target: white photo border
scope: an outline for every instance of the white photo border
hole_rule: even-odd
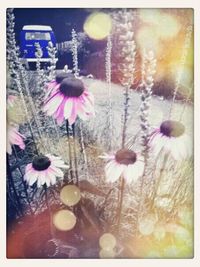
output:
[[[64,0],[49,1],[33,0],[7,0],[5,1],[1,1],[0,6],[0,63],[1,61],[0,70],[0,88],[0,117],[1,127],[0,150],[1,155],[0,162],[1,177],[0,178],[0,236],[0,266],[4,267],[21,266],[42,266],[42,264],[48,265],[48,267],[55,266],[63,267],[61,266],[79,267],[83,266],[92,267],[92,266],[99,267],[106,266],[123,267],[121,266],[131,267],[135,266],[139,267],[146,266],[162,267],[177,266],[186,267],[200,266],[200,211],[198,203],[200,203],[200,166],[199,162],[200,156],[200,118],[199,114],[200,110],[200,76],[198,64],[200,64],[200,27],[198,27],[200,19],[200,0],[155,0],[148,1],[150,0],[103,0],[99,1],[89,0],[74,0],[70,1]],[[195,33],[194,38],[194,89],[195,91],[194,106],[194,162],[195,166],[194,179],[194,259],[115,259],[111,260],[95,259],[9,259],[6,258],[6,174],[6,90],[6,8],[15,8],[19,7],[23,8],[63,8],[97,8],[101,7],[118,8],[130,7],[131,8],[194,8],[194,29]]]

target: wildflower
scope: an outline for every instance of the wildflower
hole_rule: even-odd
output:
[[[48,83],[47,88],[47,94],[46,92],[45,100],[51,95],[56,92],[59,88],[60,84],[63,80],[63,79],[67,78],[71,78],[74,77],[73,73],[69,72],[62,71],[62,72],[57,73],[56,78],[52,80],[52,81]]]
[[[156,156],[157,156],[162,150],[164,154],[168,153],[176,160],[180,160],[185,159],[191,156],[192,154],[192,150],[191,137],[188,136],[185,132],[185,126],[181,123],[177,121],[169,120],[162,122],[159,128],[155,129],[152,133],[150,137],[149,144],[151,149]]]
[[[26,166],[25,171],[24,180],[26,180],[30,187],[31,186],[36,182],[37,182],[37,187],[40,187],[46,184],[47,187],[56,183],[56,179],[57,177],[61,178],[65,177],[63,171],[59,168],[68,168],[69,166],[65,164],[63,160],[59,157],[54,156],[48,154],[47,156],[43,155],[35,156],[33,159],[32,163],[30,163]]]
[[[115,182],[122,175],[128,183],[131,183],[132,181],[136,182],[139,177],[143,175],[144,168],[144,164],[142,160],[134,151],[127,149],[120,149],[113,155],[109,155],[105,154],[99,158],[103,158],[109,160],[105,168],[106,178],[108,182]]]
[[[7,100],[7,107],[8,109],[13,107],[15,102],[17,98],[15,95],[8,95]]]
[[[56,80],[50,85],[54,87],[52,92],[45,102],[43,110],[48,114],[46,115],[52,116],[56,119],[58,124],[61,125],[64,119],[68,119],[70,126],[74,123],[78,115],[82,120],[87,120],[90,116],[94,116],[94,102],[93,95],[85,89],[84,85],[81,79],[76,78],[71,76],[73,74],[62,73],[63,74],[57,75]],[[68,76],[66,79],[66,75]]]
[[[17,145],[23,150],[25,149],[25,145],[23,140],[25,137],[21,134],[19,133],[18,128],[20,127],[16,126],[11,126],[10,124],[7,128],[7,153],[11,155],[12,153],[12,145]]]

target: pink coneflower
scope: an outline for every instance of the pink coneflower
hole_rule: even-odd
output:
[[[43,111],[47,113],[47,115],[52,116],[56,119],[58,124],[61,125],[64,119],[68,120],[71,126],[75,121],[78,115],[82,120],[87,120],[90,116],[94,116],[94,101],[93,96],[90,92],[86,90],[82,81],[83,80],[70,76],[63,79],[61,75],[56,77],[56,81],[50,85],[54,86],[52,91],[45,101]]]
[[[35,156],[32,162],[33,163],[30,163],[26,166],[25,171],[24,180],[26,180],[30,187],[31,186],[36,182],[37,182],[37,187],[40,187],[46,184],[47,187],[56,183],[56,179],[57,177],[63,179],[64,175],[63,171],[59,168],[68,168],[69,166],[65,164],[63,160],[59,157],[54,156],[49,154],[45,156],[43,155]]]
[[[7,108],[12,108],[14,105],[15,100],[16,102],[17,97],[14,95],[8,95],[7,98]]]
[[[100,157],[109,160],[105,168],[106,178],[108,182],[114,182],[122,176],[123,176],[128,183],[135,182],[139,177],[143,175],[144,167],[144,163],[142,159],[133,151],[128,149],[122,149],[117,151],[115,155],[109,155],[105,154],[105,155]]]
[[[152,133],[149,142],[150,147],[153,153],[157,156],[161,153],[161,152],[170,154],[175,160],[180,160],[185,159],[192,156],[192,139],[185,132],[185,126],[181,123],[177,121],[169,120],[165,120],[167,121],[162,122],[159,128],[155,129]]]
[[[56,77],[55,78],[55,79],[48,83],[47,88],[46,87],[47,91],[46,96],[45,95],[45,100],[49,98],[48,97],[52,95],[58,90],[61,83],[65,78],[73,78],[74,76],[74,74],[72,73],[62,71],[62,72],[57,73]]]
[[[11,155],[12,153],[12,145],[17,145],[23,150],[25,149],[25,145],[23,139],[25,139],[25,137],[21,134],[19,133],[18,128],[20,127],[16,126],[12,126],[10,124],[7,128],[7,153]]]

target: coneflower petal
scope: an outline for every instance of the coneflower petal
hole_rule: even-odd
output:
[[[120,177],[124,169],[124,166],[121,164],[116,163],[115,161],[111,161],[109,165],[105,170],[106,171],[106,175],[107,181],[112,182],[113,182],[117,181]]]
[[[48,113],[46,114],[50,116],[52,115],[56,112],[62,102],[64,98],[65,97],[61,94],[57,94],[54,98],[50,99],[52,100],[50,101],[46,104],[45,105],[43,109],[45,113],[46,112]]]
[[[73,106],[74,103],[72,98],[68,98],[65,104],[64,109],[64,115],[65,119],[67,119],[71,116],[72,112]]]

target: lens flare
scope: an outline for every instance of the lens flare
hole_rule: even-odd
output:
[[[80,191],[78,187],[74,185],[68,185],[63,187],[60,193],[60,198],[63,203],[68,206],[73,206],[77,204],[80,200],[81,199],[81,195]]]
[[[114,249],[114,248],[116,245],[116,238],[110,233],[106,233],[102,235],[99,240],[99,244],[102,249],[106,249],[111,250],[109,249]]]
[[[84,30],[89,37],[96,40],[101,40],[105,38],[110,34],[112,27],[112,21],[110,15],[102,12],[94,12],[96,13],[92,13],[86,20],[83,27],[84,29]]]
[[[113,249],[107,250],[109,249],[101,249],[99,253],[99,257],[103,259],[114,258],[115,256],[115,251]]]
[[[166,39],[175,37],[179,32],[181,28],[180,24],[176,19],[176,18],[168,14],[163,14],[161,18],[162,19],[158,21],[157,30],[159,34],[162,39]]]
[[[148,51],[148,50],[152,50],[154,53],[158,54],[160,51],[161,47],[159,41],[159,37],[158,33],[155,29],[154,27],[144,26],[143,26],[138,32],[136,36],[136,40],[142,52],[144,49]]]
[[[76,218],[74,214],[71,211],[67,210],[61,210],[54,214],[53,219],[53,223],[56,228],[61,231],[68,231],[74,228],[74,227],[76,223]]]

